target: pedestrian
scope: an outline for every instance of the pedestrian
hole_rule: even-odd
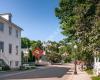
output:
[[[80,64],[81,70],[82,71],[83,71],[84,63],[85,62],[81,61],[81,66]]]

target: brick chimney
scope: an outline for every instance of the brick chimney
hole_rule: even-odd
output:
[[[4,18],[10,22],[11,22],[12,14],[10,13],[2,13],[4,14],[0,14],[0,16]]]

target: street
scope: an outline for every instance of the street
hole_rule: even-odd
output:
[[[54,80],[52,79],[57,80],[58,80],[63,77],[63,76],[67,74],[67,72],[71,69],[68,67],[65,66],[67,65],[53,65],[44,67],[40,68],[42,67],[32,70],[24,71],[20,72],[22,71],[7,72],[0,72],[0,79],[11,79],[9,80],[14,79],[33,79],[31,80],[35,79],[33,80],[40,79],[44,79],[42,80],[47,79],[45,80],[49,79],[52,80],[50,79]]]

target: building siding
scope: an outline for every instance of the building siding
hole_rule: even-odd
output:
[[[4,24],[4,31],[2,31],[4,32],[0,31],[0,41],[3,41],[4,43],[4,52],[2,54],[6,57],[4,58],[5,60],[4,61],[12,68],[19,68],[17,67],[21,66],[21,30],[18,29],[12,25],[9,24],[1,19],[0,18],[0,22],[3,22]],[[9,52],[9,44],[12,44],[12,52],[10,55]],[[12,33],[13,34],[9,35],[9,26],[13,27],[12,28]],[[18,46],[18,55],[16,55],[16,46]],[[19,61],[19,65],[17,66],[15,66],[15,62],[18,61]],[[16,30],[18,30],[18,39],[16,36]],[[10,65],[10,61],[12,61],[11,66]]]

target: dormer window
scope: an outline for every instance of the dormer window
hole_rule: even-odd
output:
[[[4,31],[4,24],[2,23],[0,23],[0,31]]]

